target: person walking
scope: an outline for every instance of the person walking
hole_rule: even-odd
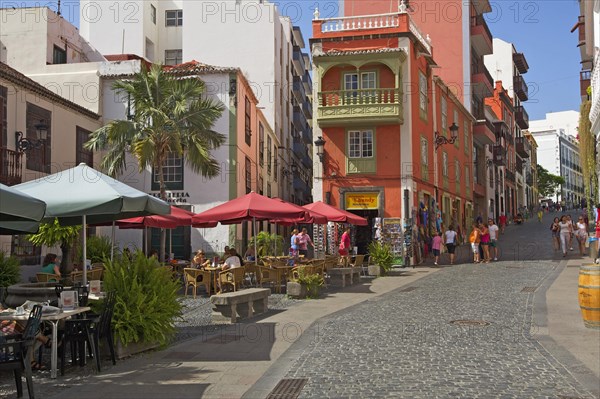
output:
[[[303,228],[301,232],[297,235],[298,241],[298,245],[299,255],[303,255],[305,259],[308,255],[308,247],[309,243],[314,249],[314,244],[308,233],[306,228]]]
[[[291,238],[290,243],[290,248],[289,255],[294,258],[298,257],[298,248],[299,243],[298,234],[298,229],[293,229]]]
[[[434,265],[438,266],[438,262],[440,254],[442,242],[442,233],[439,233],[439,234],[433,237],[431,247],[432,245],[432,250],[434,257]]]
[[[350,227],[347,227],[341,237],[340,243],[338,251],[339,251],[339,255],[342,257],[341,261],[344,266],[348,265],[349,259],[349,251],[351,246],[350,231],[351,231]]]
[[[453,226],[451,225],[450,225],[447,231],[444,233],[445,237],[445,244],[450,257],[450,265],[454,265],[455,251],[457,238],[457,234],[454,230]]]
[[[552,236],[553,247],[555,251],[559,250],[561,246],[560,239],[560,228],[559,224],[560,220],[558,217],[555,217],[550,227],[551,232]]]
[[[490,258],[492,255],[492,251],[493,253],[494,259],[492,260],[497,261],[498,259],[498,245],[499,227],[495,224],[494,220],[490,218],[488,221],[488,227],[490,238],[490,245],[489,243],[490,251]]]
[[[499,218],[500,228],[501,234],[504,234],[505,229],[507,221],[507,218],[505,214],[503,213],[502,213]]]
[[[582,257],[585,253],[585,244],[588,239],[588,226],[585,221],[583,216],[579,216],[578,221],[576,224],[577,229],[575,235],[578,241],[580,254]]]
[[[566,257],[568,245],[569,244],[570,236],[572,232],[572,223],[568,221],[567,216],[563,215],[559,223],[560,235],[561,246],[563,254],[563,257]]]
[[[538,218],[538,222],[540,222],[541,224],[543,216],[543,212],[541,208],[540,208],[537,213]]]
[[[480,241],[480,237],[481,233],[476,223],[473,223],[472,228],[472,230],[469,236],[469,240],[471,247],[471,248],[473,255],[473,262],[476,263],[480,263],[479,245]]]
[[[479,229],[481,233],[480,240],[480,245],[483,251],[483,258],[482,262],[485,263],[489,263],[490,259],[489,245],[490,239],[489,230],[487,224],[483,223],[479,224]]]
[[[568,245],[570,251],[573,251],[572,240],[573,242],[574,233],[576,229],[576,227],[575,222],[572,220],[571,215],[567,215],[567,220],[571,225],[571,230],[570,232]]]

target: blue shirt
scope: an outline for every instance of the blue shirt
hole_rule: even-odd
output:
[[[291,238],[291,248],[295,250],[298,249],[297,240],[297,236],[295,233]]]

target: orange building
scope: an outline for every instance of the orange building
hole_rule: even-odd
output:
[[[316,12],[311,47],[313,52],[315,91],[315,117],[314,136],[322,138],[316,142],[316,155],[321,154],[321,167],[315,167],[314,198],[368,218],[371,224],[356,231],[356,244],[360,253],[364,253],[373,233],[373,218],[409,218],[422,226],[424,209],[429,213],[441,204],[441,216],[446,226],[452,222],[463,226],[472,216],[472,127],[474,119],[444,82],[438,77],[433,49],[427,37],[422,34],[406,12],[396,12],[376,15],[321,19]]]

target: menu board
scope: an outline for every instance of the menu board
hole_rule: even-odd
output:
[[[390,245],[395,258],[394,264],[403,265],[404,245],[403,223],[401,218],[384,218],[381,231],[381,239],[382,243]]]

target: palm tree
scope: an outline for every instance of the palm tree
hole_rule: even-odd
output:
[[[118,94],[129,98],[130,104],[128,120],[114,120],[92,133],[85,147],[93,151],[108,150],[101,161],[101,168],[114,177],[124,172],[126,165],[126,156],[129,152],[137,161],[141,173],[149,167],[153,167],[159,180],[160,196],[163,200],[167,199],[163,166],[169,155],[183,156],[188,167],[204,177],[215,177],[220,171],[219,165],[210,152],[225,143],[225,136],[211,129],[224,110],[223,105],[204,96],[205,90],[204,82],[196,77],[177,77],[164,70],[161,65],[153,65],[149,70],[144,67],[130,79],[116,81],[112,87]],[[161,241],[160,256],[164,260],[165,236],[164,228],[161,232]]]

